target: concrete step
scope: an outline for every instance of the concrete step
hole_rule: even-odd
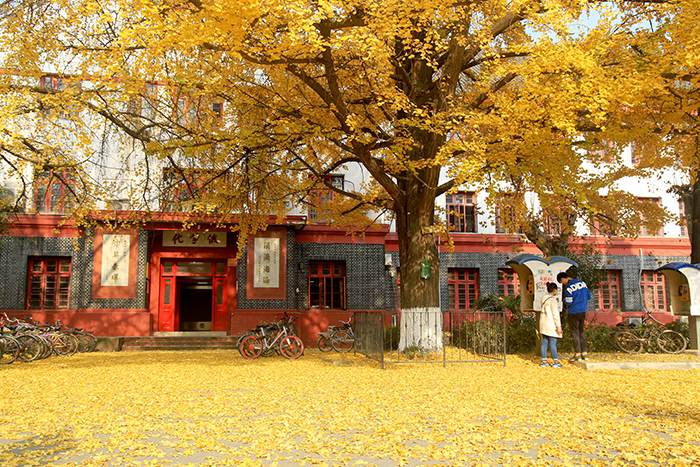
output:
[[[200,335],[194,335],[192,336],[170,336],[166,337],[160,336],[128,337],[124,338],[121,350],[125,351],[144,350],[195,350],[218,349],[235,349],[238,338],[237,336],[220,336],[204,337]]]

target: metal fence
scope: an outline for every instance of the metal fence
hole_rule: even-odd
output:
[[[386,363],[442,363],[444,367],[448,363],[473,362],[501,362],[506,363],[506,340],[505,311],[482,310],[461,312],[433,312],[427,311],[410,314],[392,314],[382,311],[371,311],[355,312],[354,321],[354,329],[356,341],[355,351],[381,363],[383,369]]]

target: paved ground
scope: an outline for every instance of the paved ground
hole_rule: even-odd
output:
[[[536,356],[509,356],[506,368],[501,364],[394,364],[383,370],[365,357],[308,351],[298,362],[276,357],[248,362],[232,351],[193,352],[144,352],[98,353],[1,367],[3,396],[0,400],[0,466],[169,466],[173,465],[312,466],[587,465],[700,465],[700,372],[674,369],[677,362],[694,369],[700,361],[696,355],[658,356],[593,355],[587,366],[568,364],[562,369],[540,368]],[[664,366],[665,371],[642,369],[648,364]],[[611,362],[626,370],[604,369]]]

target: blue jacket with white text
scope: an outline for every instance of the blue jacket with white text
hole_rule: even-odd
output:
[[[564,290],[564,302],[568,307],[568,313],[571,314],[587,312],[588,302],[592,297],[590,292],[585,282],[571,278]]]

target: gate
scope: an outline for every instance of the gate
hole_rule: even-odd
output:
[[[355,351],[381,363],[383,369],[386,363],[442,363],[444,367],[448,363],[471,363],[502,362],[506,365],[506,340],[505,311],[478,310],[461,312],[433,312],[439,316],[429,315],[429,311],[423,312],[402,322],[399,315],[394,323],[391,315],[385,311],[368,311],[354,312]],[[401,342],[401,332],[410,322],[413,339],[410,346]],[[423,336],[434,348],[427,348],[421,344]],[[441,342],[442,345],[435,346],[435,342]]]

